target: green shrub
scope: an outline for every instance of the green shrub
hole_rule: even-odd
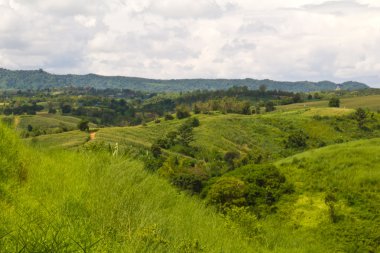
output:
[[[329,107],[340,107],[340,102],[339,98],[334,98],[336,97],[332,98],[329,100]]]
[[[198,176],[193,174],[185,173],[177,173],[179,174],[174,174],[171,178],[171,183],[175,186],[183,190],[187,191],[191,193],[200,193],[202,190],[203,186],[202,179]]]
[[[200,123],[199,119],[195,117],[196,118],[191,118],[186,121],[185,124],[186,124],[194,128],[197,127],[199,127]]]
[[[307,139],[309,138],[307,134],[306,135],[303,131],[299,131],[289,135],[285,143],[286,148],[297,148],[295,149],[302,148],[306,148],[307,146]]]
[[[165,118],[166,121],[172,120],[175,118],[170,114],[165,114],[164,118]]]
[[[190,112],[186,107],[182,106],[181,107],[177,107],[176,112],[176,116],[178,119],[182,119],[185,118],[190,117]]]
[[[246,200],[247,189],[247,185],[243,181],[238,178],[229,176],[231,177],[223,177],[217,180],[210,188],[207,195],[208,202],[217,206],[221,209],[228,208],[232,206],[243,206],[247,205]]]
[[[87,120],[83,120],[79,122],[78,125],[78,129],[81,131],[87,131],[88,133],[89,129],[89,121]]]

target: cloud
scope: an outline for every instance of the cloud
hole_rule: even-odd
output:
[[[0,67],[16,69],[36,69],[40,68],[57,73],[83,73],[92,72],[109,75],[123,75],[159,78],[266,78],[282,80],[322,80],[327,79],[335,81],[357,80],[380,86],[380,5],[368,0],[347,0],[335,1],[313,0],[264,1],[252,0],[201,0],[197,1],[185,0],[181,1],[171,0],[156,1],[150,0],[112,0],[108,1],[92,0],[75,1],[25,0],[0,0]]]
[[[144,11],[151,13],[167,18],[181,19],[186,18],[211,18],[209,19],[221,17],[223,11],[219,5],[215,1],[211,0],[200,0],[196,1],[190,0],[180,0],[182,1],[174,0],[163,0],[159,1],[152,1],[151,5]]]
[[[370,8],[368,4],[362,4],[352,0],[347,0],[345,1],[330,1],[324,2],[320,4],[308,4],[303,6],[303,9],[308,11],[324,13],[329,14],[338,15],[355,14],[363,12],[369,12],[376,11],[376,9],[372,8]]]

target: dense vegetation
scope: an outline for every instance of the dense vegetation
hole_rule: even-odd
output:
[[[169,91],[185,91],[201,89],[213,90],[216,89],[227,89],[234,86],[246,86],[252,89],[258,89],[261,85],[265,85],[271,90],[280,90],[296,92],[302,92],[328,90],[335,90],[338,84],[328,81],[316,82],[318,83],[305,81],[297,82],[284,82],[268,80],[242,79],[190,79],[168,80],[160,80],[117,76],[113,77],[109,77],[92,74],[84,75],[56,75],[45,72],[42,69],[33,71],[13,71],[4,69],[0,69],[0,88],[11,89],[33,89],[51,87],[61,87],[68,86],[83,87],[90,86],[96,88],[119,88],[146,91],[164,92]],[[344,90],[352,90],[369,88],[365,84],[354,82],[347,82],[338,86]]]
[[[345,91],[298,93],[269,90],[265,85],[255,90],[244,87],[234,87],[224,90],[160,94],[112,89],[101,90],[74,87],[33,90],[9,90],[0,92],[1,119],[9,127],[0,126],[0,218],[0,251],[12,251],[182,252],[378,252],[380,248],[378,227],[380,223],[380,169],[379,165],[380,129],[380,97],[377,90]],[[25,139],[20,140],[16,133]]]

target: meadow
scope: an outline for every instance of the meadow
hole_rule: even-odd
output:
[[[375,111],[368,113],[368,118],[363,127],[359,127],[354,115],[356,109],[315,106],[297,109],[279,109],[270,113],[247,115],[214,112],[193,115],[189,118],[167,120],[163,117],[151,122],[137,126],[96,128],[91,124],[92,133],[77,130],[20,139],[19,131],[30,123],[44,129],[54,128],[59,123],[76,126],[80,119],[59,115],[18,116],[8,127],[0,125],[0,252],[233,252],[379,252],[380,196],[380,148],[379,114]],[[172,131],[176,131],[195,118],[199,119],[199,126],[192,128],[194,139],[189,147],[195,150],[195,154],[185,154],[178,146],[162,148],[162,156],[166,159],[162,167],[173,169],[170,176],[147,170],[146,164],[152,145]],[[220,182],[227,182],[224,194],[228,201],[233,200],[240,186],[245,185],[244,199],[252,192],[265,195],[256,195],[256,201],[264,201],[261,207],[238,204],[221,209],[210,201],[210,194]],[[178,182],[193,183],[193,175],[205,176],[213,165],[219,172],[202,181],[203,189],[198,195],[178,187]],[[279,185],[263,183],[276,177],[286,182],[287,192],[276,197],[270,196]],[[301,132],[301,146],[289,146],[289,140],[295,136],[297,142]],[[260,174],[262,170],[271,166],[278,171],[274,174]],[[239,155],[229,164],[225,154]]]
[[[369,95],[367,96],[360,96],[340,99],[341,103],[340,107],[343,108],[356,109],[360,107],[363,108],[367,108],[374,111],[380,110],[380,95]],[[281,106],[278,107],[279,110],[285,110],[283,111],[298,109],[314,107],[328,107],[328,100],[323,100],[321,101],[305,102],[287,105]]]
[[[163,179],[143,171],[141,162],[118,158],[102,153],[82,153],[51,149],[43,150],[24,146],[10,130],[0,127],[1,172],[9,176],[1,182],[1,195],[0,202],[1,208],[0,251],[5,252],[21,251],[26,252],[88,252],[99,251],[106,252],[196,252],[204,250],[208,252],[232,252],[236,251],[247,252],[254,250],[239,231],[230,229],[220,215],[197,200],[183,194],[174,189]],[[22,163],[22,172],[18,167]]]

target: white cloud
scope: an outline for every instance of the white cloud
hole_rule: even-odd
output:
[[[110,75],[123,75],[162,78],[246,78],[267,78],[283,80],[321,80],[328,79],[334,81],[359,80],[380,87],[380,1],[368,0],[344,0],[336,1],[314,0],[269,0],[265,1],[251,0],[165,0],[161,1],[143,0],[78,1],[74,0],[57,1],[45,0],[0,0],[0,67],[16,69],[33,69],[42,68],[57,73],[82,73],[93,72]]]

